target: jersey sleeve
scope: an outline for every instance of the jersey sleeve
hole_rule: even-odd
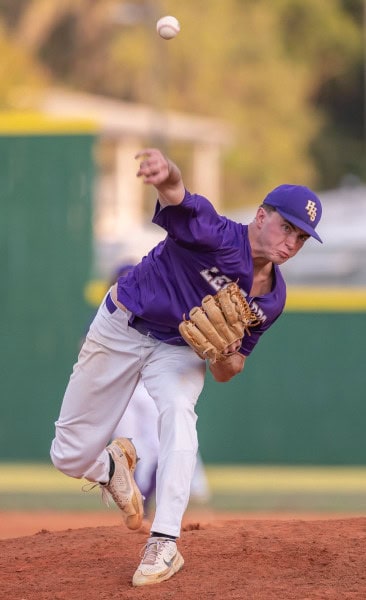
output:
[[[161,208],[158,201],[152,222],[162,227],[174,241],[185,247],[189,247],[193,246],[202,250],[215,250],[221,246],[224,235],[227,219],[219,215],[209,200],[206,198],[197,194],[190,194],[187,190],[185,196],[181,204],[177,205],[172,205]]]
[[[251,308],[260,322],[257,326],[250,328],[250,335],[246,334],[243,339],[242,345],[240,352],[246,356],[249,356],[257,344],[262,335],[271,328],[284,311],[286,302],[286,284],[278,265],[273,265],[273,283],[271,292],[262,296],[251,298],[250,303]]]
[[[257,327],[253,328],[250,332],[250,334],[245,334],[241,348],[240,353],[248,357],[252,352],[263,334],[270,328],[279,317],[279,314],[276,318],[269,323],[262,324]]]

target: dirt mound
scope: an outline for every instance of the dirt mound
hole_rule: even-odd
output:
[[[186,522],[178,544],[185,559],[185,568],[170,580],[158,585],[141,588],[132,588],[131,579],[140,559],[140,554],[146,540],[146,531],[130,532],[122,525],[75,529],[53,532],[42,530],[31,536],[0,540],[0,598],[10,600],[167,600],[175,598],[182,600],[235,600],[344,600],[366,600],[366,518],[356,518],[321,520],[257,520],[236,519],[205,523],[198,521]]]

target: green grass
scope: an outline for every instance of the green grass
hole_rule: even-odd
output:
[[[207,465],[206,471],[212,495],[209,504],[214,509],[232,511],[295,512],[309,512],[366,513],[366,469],[361,467],[292,467],[270,466],[223,466]],[[76,480],[62,475],[51,464],[5,464],[0,465],[0,510],[41,510],[86,511],[105,510],[98,488],[88,489],[92,486],[83,480]]]

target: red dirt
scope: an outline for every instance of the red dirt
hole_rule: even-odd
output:
[[[179,545],[185,560],[185,568],[167,582],[143,588],[131,588],[131,578],[138,563],[148,530],[147,523],[139,532],[131,532],[120,524],[55,531],[48,531],[45,525],[50,516],[43,518],[44,527],[32,535],[0,540],[0,598],[6,600],[119,600],[191,600],[197,597],[201,600],[366,600],[366,517],[324,519],[244,518],[213,518],[194,520],[192,514],[186,517]],[[76,526],[80,526],[81,519],[92,517],[98,523],[96,515],[79,514]],[[1,513],[0,517],[3,524],[14,513]],[[63,517],[72,525],[70,514]],[[118,512],[112,515],[119,521]],[[37,522],[33,513],[33,526]]]

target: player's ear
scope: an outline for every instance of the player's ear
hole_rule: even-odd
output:
[[[264,221],[267,214],[267,213],[263,207],[261,205],[259,208],[258,206],[257,212],[255,218],[256,223],[260,226]]]

